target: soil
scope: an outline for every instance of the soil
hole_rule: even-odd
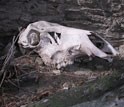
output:
[[[11,71],[6,77],[2,86],[0,90],[1,97],[0,98],[0,103],[1,107],[7,106],[8,107],[20,107],[21,105],[25,105],[34,102],[39,101],[50,96],[62,91],[67,90],[81,86],[87,83],[95,80],[99,78],[103,77],[112,73],[115,68],[112,68],[112,63],[110,63],[104,60],[97,58],[95,58],[91,61],[87,60],[81,60],[83,61],[78,60],[72,65],[67,66],[66,68],[62,68],[59,70],[44,65],[44,64],[41,59],[38,55],[23,55],[19,57],[14,59],[11,63],[14,64],[14,68],[13,66],[8,69]]]

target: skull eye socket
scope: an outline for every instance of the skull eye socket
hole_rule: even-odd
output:
[[[28,35],[28,42],[31,44],[29,45],[36,46],[39,44],[40,40],[40,33],[39,32],[35,30],[31,30]]]
[[[88,36],[91,41],[97,48],[102,49],[103,49],[105,44],[104,45],[104,41],[95,34],[91,32],[90,36],[89,34]]]
[[[104,48],[104,43],[100,42],[96,42],[95,44],[97,48],[98,47],[100,49]]]

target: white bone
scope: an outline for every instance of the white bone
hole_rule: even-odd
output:
[[[75,58],[86,55],[90,57],[92,56],[96,56],[104,59],[108,59],[108,60],[113,56],[117,56],[119,53],[105,40],[100,36],[90,31],[86,30],[79,29],[68,27],[63,26],[55,23],[52,23],[44,21],[37,21],[39,22],[32,23],[28,25],[26,29],[21,32],[20,35],[18,43],[22,45],[24,49],[25,48],[31,48],[35,50],[41,57],[43,60],[45,64],[52,65],[57,65],[59,69],[61,66],[65,66],[69,64],[72,64]],[[36,33],[37,31],[39,35],[37,35],[40,39],[38,44],[36,46],[31,44],[28,39],[31,39],[32,44],[33,43],[33,39],[35,41],[35,39],[31,38],[31,31],[35,31],[34,36],[36,36],[35,32]],[[96,46],[93,42],[94,39],[92,38],[95,38],[102,42],[103,44],[103,46],[97,46],[97,42],[95,42],[96,44]],[[112,54],[107,54],[107,52],[110,53]],[[38,37],[36,37],[34,38],[38,39]]]

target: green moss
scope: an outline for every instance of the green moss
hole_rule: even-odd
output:
[[[97,89],[96,85],[92,85],[94,86],[91,86],[89,93],[92,94],[94,94],[97,90]]]
[[[100,84],[101,84],[103,89],[106,90],[110,90],[118,85],[120,85],[121,81],[120,83],[121,73],[122,72],[114,72],[110,75],[108,75],[104,77],[100,80]]]

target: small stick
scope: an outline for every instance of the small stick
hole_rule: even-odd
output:
[[[0,83],[0,87],[1,87],[4,81],[6,76],[6,72],[4,72],[3,77]]]
[[[0,78],[3,74],[3,77],[0,83],[0,87],[1,87],[3,83],[7,72],[6,69],[10,62],[12,57],[13,57],[14,53],[15,52],[13,52],[15,47],[14,47],[17,40],[19,36],[18,34],[16,38],[14,37],[16,36],[13,37],[12,44],[8,52],[4,61],[2,69],[0,71]]]

